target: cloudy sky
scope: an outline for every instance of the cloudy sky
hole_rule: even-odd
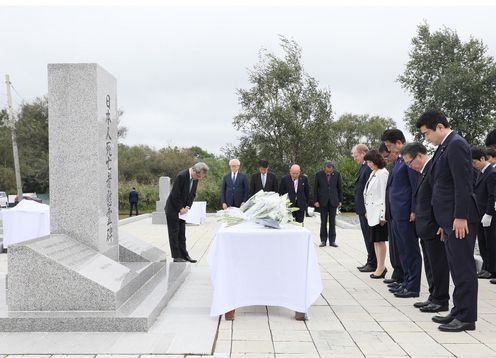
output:
[[[457,31],[464,41],[472,36],[483,40],[493,56],[496,50],[496,7],[478,6],[325,6],[235,5],[220,4],[205,6],[87,6],[0,7],[0,75],[9,74],[17,93],[13,94],[16,106],[23,100],[28,101],[47,93],[47,63],[97,62],[117,78],[118,106],[125,112],[121,123],[130,130],[123,142],[130,145],[145,144],[157,149],[169,145],[183,147],[197,145],[217,154],[226,143],[237,143],[238,134],[232,126],[232,119],[239,111],[236,89],[249,87],[247,70],[256,65],[261,47],[281,55],[278,34],[294,39],[302,48],[305,70],[319,81],[321,87],[331,90],[333,109],[336,117],[344,113],[366,114],[388,116],[401,123],[410,98],[395,80],[403,70],[418,25],[426,20],[433,31],[445,26]],[[3,84],[0,88],[0,107],[6,107],[5,88]]]

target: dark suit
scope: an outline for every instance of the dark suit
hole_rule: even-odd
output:
[[[401,157],[398,157],[392,170],[390,175],[391,179],[388,192],[389,196],[390,212],[395,240],[402,268],[404,272],[404,277],[403,288],[411,292],[420,292],[421,268],[422,261],[417,237],[415,231],[415,224],[409,221],[410,213],[415,211],[415,201],[414,196],[417,184],[418,177],[418,173],[406,165]]]
[[[482,269],[496,275],[496,222],[494,205],[495,201],[496,175],[496,170],[490,164],[483,173],[481,172],[477,176],[474,188],[474,192],[476,199],[479,212],[479,221],[477,225],[477,237],[480,254],[483,260]],[[480,221],[485,214],[493,216],[490,227],[483,227]]]
[[[319,203],[320,209],[321,224],[320,233],[320,238],[322,243],[326,243],[328,238],[330,243],[334,243],[336,239],[335,221],[337,206],[343,201],[342,182],[340,173],[335,170],[328,175],[322,170],[315,174],[314,195],[315,201]],[[329,229],[327,232],[327,222],[329,219]]]
[[[416,215],[415,226],[417,234],[420,238],[423,255],[425,272],[429,288],[429,295],[428,300],[436,304],[443,305],[447,305],[449,300],[449,269],[444,245],[437,233],[439,226],[435,220],[431,205],[432,193],[432,187],[428,175],[432,166],[432,160],[428,160],[419,179],[416,191]]]
[[[469,145],[462,137],[455,132],[451,132],[439,147],[434,157],[431,171],[432,193],[432,205],[435,218],[437,222],[444,230],[446,239],[445,246],[451,275],[455,288],[453,294],[453,307],[450,314],[462,322],[475,322],[477,318],[477,306],[478,286],[476,268],[473,255],[478,217],[477,209],[472,191],[472,163]],[[467,219],[469,232],[464,239],[457,239],[453,230],[453,222],[455,218]]]
[[[305,214],[308,204],[309,197],[309,193],[308,180],[306,176],[299,176],[298,181],[297,191],[295,194],[294,183],[290,175],[287,175],[281,178],[281,182],[279,186],[279,194],[282,195],[287,193],[289,199],[291,203],[291,207],[296,207],[300,210],[292,212],[294,219],[298,222],[303,223]]]
[[[232,177],[232,172],[224,176],[221,189],[221,204],[226,203],[230,207],[240,207],[242,203],[246,202],[249,197],[249,189],[247,177],[246,175],[237,171],[235,182],[233,182]]]
[[[268,172],[267,171],[266,176],[265,186],[262,185],[262,180],[261,173],[257,173],[252,175],[250,183],[250,196],[252,196],[259,191],[262,190],[266,192],[278,192],[278,184],[276,176],[272,173]]]
[[[172,189],[166,203],[165,209],[168,229],[169,240],[172,258],[184,258],[189,257],[186,247],[185,226],[185,221],[179,218],[179,210],[186,207],[191,207],[196,194],[198,180],[190,180],[189,168],[180,172],[175,178]]]
[[[388,198],[392,179],[392,175],[391,174],[388,176],[388,180],[386,190],[386,220],[389,224],[387,225],[388,231],[389,252],[390,262],[393,269],[391,276],[391,278],[401,283],[404,281],[404,274],[403,269],[401,265],[400,258],[397,246],[397,240],[395,237],[392,222],[391,213],[391,209]],[[389,172],[392,173],[394,168],[395,162],[391,166]]]
[[[377,262],[374,248],[374,244],[369,236],[369,228],[367,220],[365,214],[366,212],[363,193],[364,193],[365,186],[371,174],[371,170],[365,162],[361,164],[359,169],[357,178],[355,182],[354,196],[355,204],[355,212],[358,214],[362,233],[367,251],[367,260],[366,265],[370,265],[371,267],[376,268]]]
[[[139,194],[135,189],[131,190],[129,194],[130,212],[129,216],[133,216],[132,215],[133,206],[135,209],[135,214],[138,215],[138,208]]]

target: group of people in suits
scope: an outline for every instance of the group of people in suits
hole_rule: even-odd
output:
[[[289,174],[282,177],[279,184],[275,175],[268,170],[270,164],[265,160],[259,160],[259,172],[252,175],[249,184],[246,174],[240,172],[240,163],[238,159],[231,159],[229,163],[231,171],[223,177],[221,189],[221,200],[223,209],[230,207],[240,207],[251,196],[260,190],[276,192],[282,195],[287,194],[293,208],[298,208],[292,214],[296,222],[303,223],[307,211],[310,198],[308,180],[307,176],[302,175],[300,165],[294,164],[290,167]],[[315,174],[314,193],[314,207],[320,210],[321,222],[320,239],[322,248],[329,241],[330,246],[337,247],[336,240],[335,218],[337,210],[341,205],[343,200],[342,181],[340,173],[336,170],[333,162],[325,161],[323,169]]]
[[[352,151],[353,158],[361,165],[355,185],[355,202],[367,251],[367,263],[357,268],[364,272],[372,272],[371,278],[383,278],[388,270],[384,267],[385,251],[385,241],[389,241],[390,260],[394,270],[391,278],[383,280],[397,298],[419,297],[422,255],[430,295],[426,301],[413,303],[422,312],[441,312],[449,310],[449,275],[455,286],[452,299],[452,308],[446,316],[436,315],[432,317],[442,331],[455,332],[475,329],[477,314],[478,275],[473,254],[477,235],[484,264],[479,277],[491,278],[496,274],[495,264],[496,252],[495,242],[496,224],[492,220],[495,210],[495,196],[496,173],[485,150],[475,148],[471,150],[467,141],[451,129],[446,116],[438,111],[427,111],[415,123],[425,140],[437,147],[432,159],[423,143],[406,143],[403,133],[397,129],[387,129],[380,138],[384,145],[378,151],[370,150],[364,145],[356,145]],[[385,168],[386,161],[392,164],[388,172]]]

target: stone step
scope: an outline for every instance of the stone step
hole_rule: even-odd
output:
[[[185,263],[171,263],[162,266],[160,270],[138,290],[116,311],[8,311],[5,306],[0,308],[0,331],[7,332],[146,332],[151,326],[176,291],[190,272],[190,265]],[[0,297],[0,303],[5,302],[4,298]],[[0,277],[0,280],[5,280],[5,277]],[[148,270],[142,266],[141,270]],[[133,262],[131,266],[135,266]]]

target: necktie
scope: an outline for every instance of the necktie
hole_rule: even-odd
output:
[[[262,187],[265,188],[266,180],[266,174],[262,174]]]
[[[327,182],[329,186],[330,183],[330,174],[326,174]]]
[[[297,192],[298,184],[298,180],[294,180],[294,190],[296,194]]]
[[[233,183],[236,181],[236,173],[233,173],[232,179]]]
[[[191,177],[190,182],[189,191],[191,192],[193,185],[193,181]]]

